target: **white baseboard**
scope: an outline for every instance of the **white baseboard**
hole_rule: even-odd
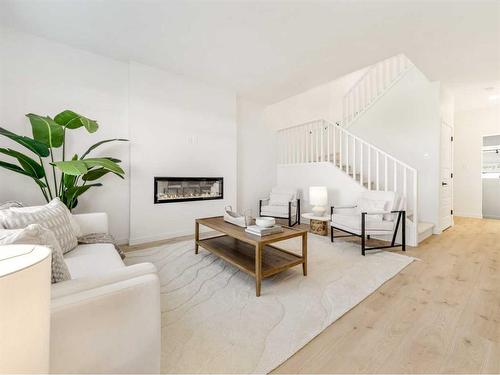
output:
[[[462,211],[455,211],[454,214],[454,216],[463,217],[477,218],[481,219],[483,218],[482,213]]]
[[[194,235],[194,230],[184,230],[186,231],[169,232],[165,232],[158,234],[150,236],[134,237],[129,238],[128,243],[130,245],[137,245],[152,242],[171,239],[174,238],[192,235]],[[200,233],[212,232],[214,231],[207,227],[200,226]]]

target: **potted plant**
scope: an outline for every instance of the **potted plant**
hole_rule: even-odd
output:
[[[13,172],[24,175],[32,179],[38,186],[47,202],[58,196],[70,210],[78,205],[78,197],[93,187],[102,186],[98,180],[110,172],[123,179],[126,172],[119,166],[120,160],[110,157],[101,157],[97,158],[89,157],[90,153],[102,144],[117,141],[128,141],[124,139],[108,139],[97,142],[80,155],[74,154],[70,160],[66,160],[65,150],[66,132],[83,127],[91,134],[98,130],[97,122],[86,117],[69,110],[65,110],[54,117],[36,115],[31,113],[26,115],[31,123],[33,138],[19,135],[0,127],[0,134],[14,141],[28,149],[35,157],[28,156],[24,153],[8,148],[0,148],[0,153],[16,159],[18,164],[8,162],[0,160],[0,166]],[[61,149],[60,153],[61,160],[55,160],[56,150]]]

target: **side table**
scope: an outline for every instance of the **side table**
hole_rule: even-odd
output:
[[[312,213],[305,213],[300,216],[302,217],[310,220],[310,232],[314,234],[325,236],[327,235],[328,231],[328,222],[330,221],[330,217],[328,216],[316,216]]]

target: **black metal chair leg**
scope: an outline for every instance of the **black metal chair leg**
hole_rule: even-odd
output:
[[[361,239],[362,255],[365,256],[365,227],[366,213],[362,213],[361,226]]]
[[[331,237],[331,241],[333,244],[334,240],[334,231],[332,227],[330,227],[331,235],[330,233]]]
[[[301,214],[300,199],[297,199],[297,207],[296,211],[297,215],[297,222],[300,226],[301,220]]]
[[[402,214],[402,251],[406,251],[406,211],[403,211]]]

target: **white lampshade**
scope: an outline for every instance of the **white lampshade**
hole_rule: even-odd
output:
[[[327,205],[328,201],[328,197],[327,188],[324,186],[311,186],[309,189],[309,203],[314,206],[323,206]]]
[[[50,300],[51,280],[51,261],[50,250],[46,247],[34,245],[7,245],[0,247],[0,342],[0,373],[48,373],[49,369]]]
[[[312,210],[315,215],[319,216],[323,216],[326,210],[326,206],[328,202],[328,198],[327,189],[325,186],[311,186],[309,189],[309,203],[313,206]]]

